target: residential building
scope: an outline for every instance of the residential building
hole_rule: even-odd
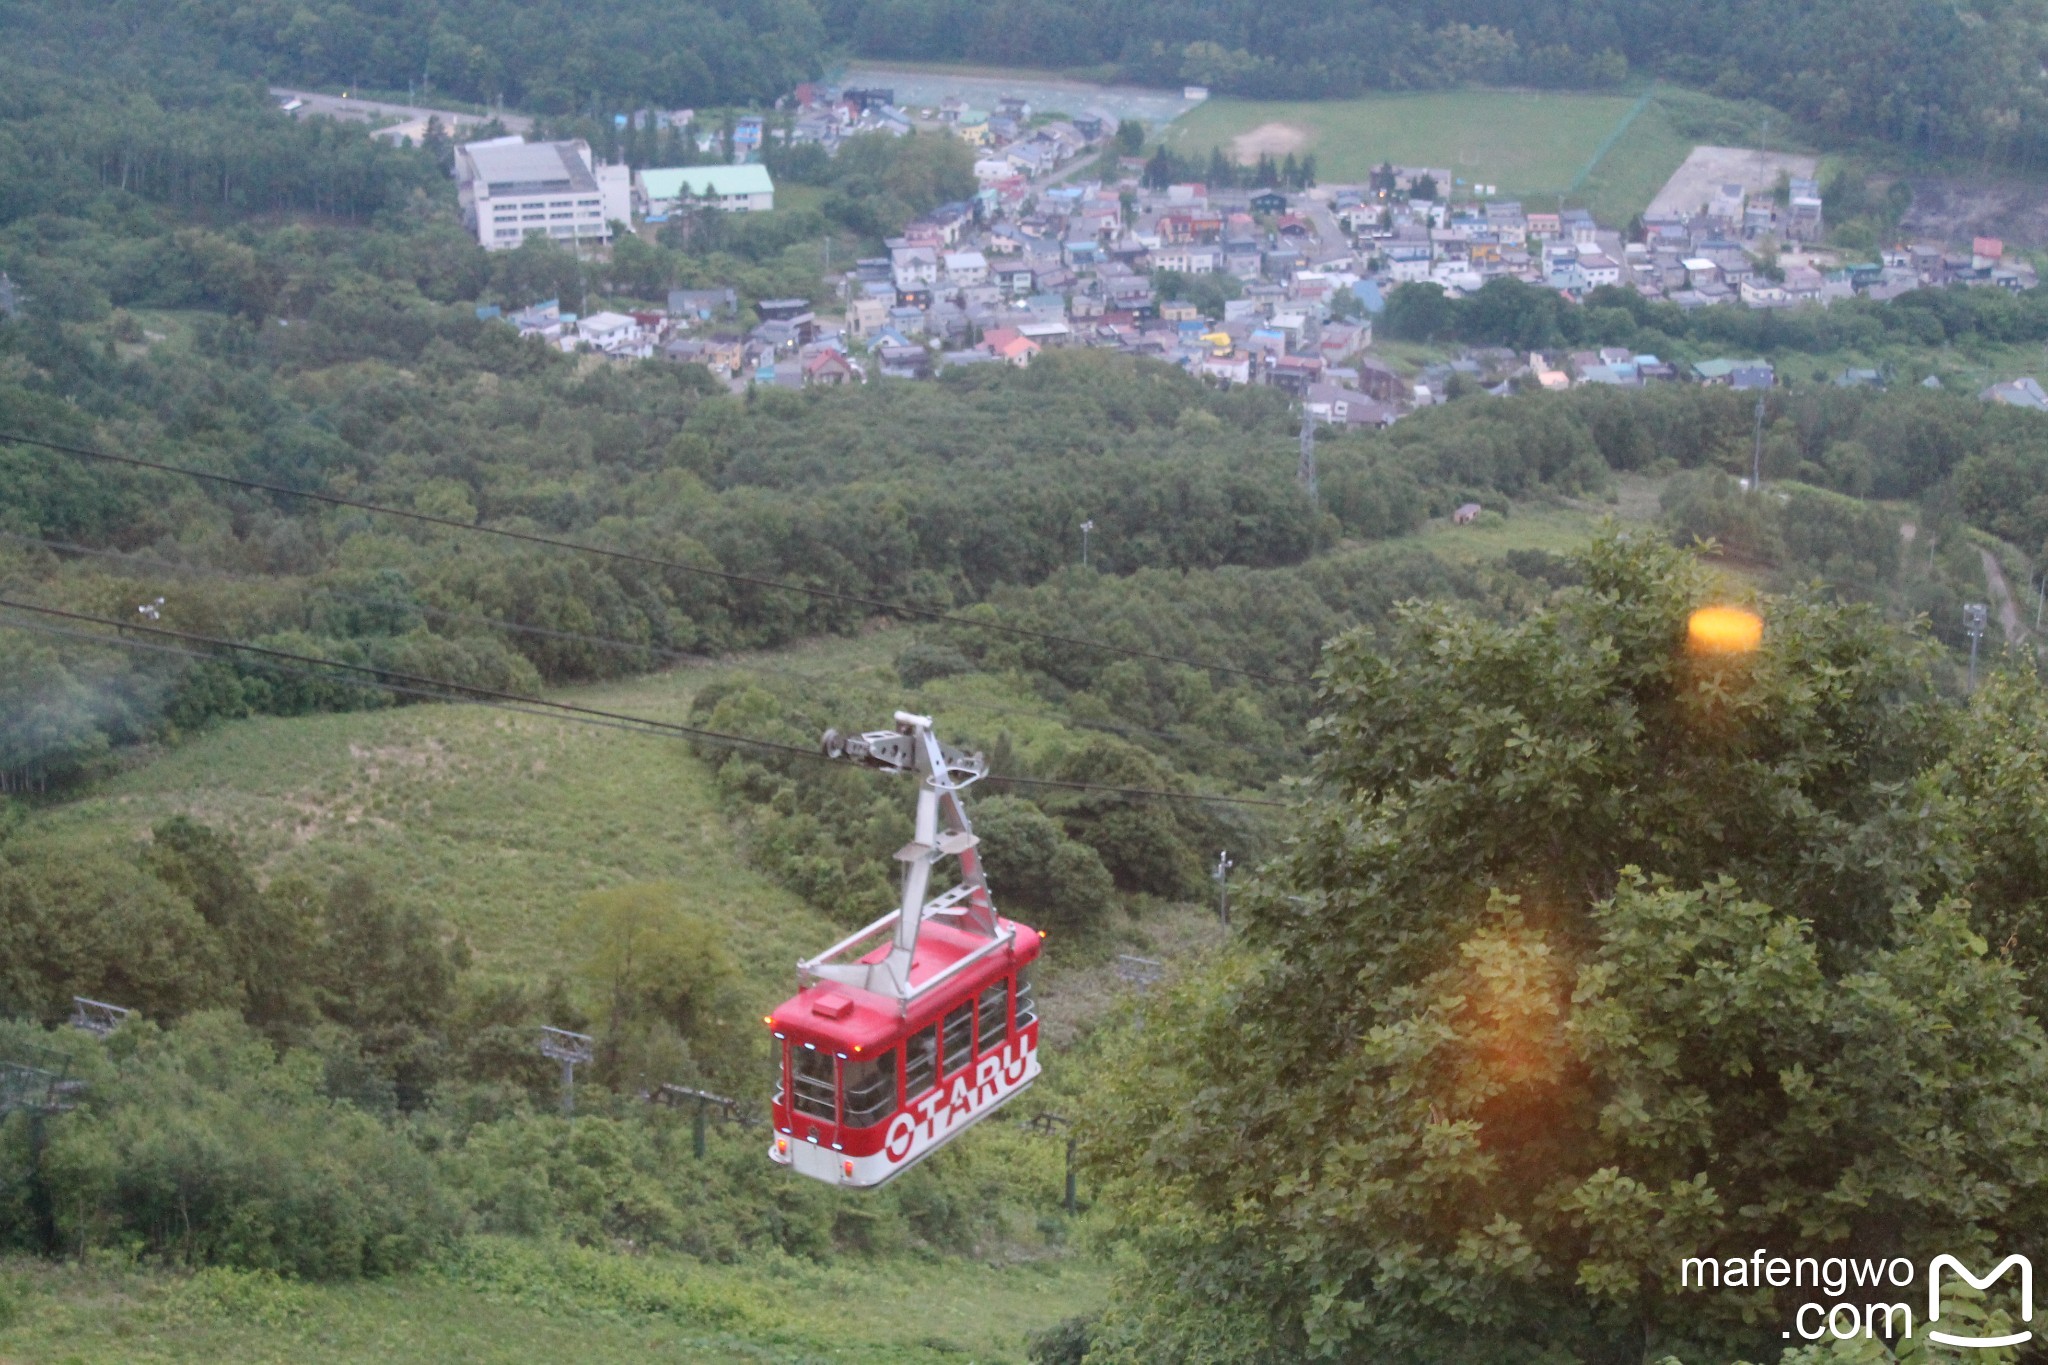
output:
[[[974,250],[945,253],[943,260],[946,283],[951,287],[960,288],[983,285],[988,282],[989,276],[988,262],[982,252]]]
[[[2048,393],[2033,377],[2023,377],[2016,380],[1995,384],[1980,392],[1979,399],[1998,404],[2020,407],[2038,411],[2048,411]]]
[[[1382,428],[1391,424],[1396,415],[1394,409],[1356,390],[1334,384],[1317,382],[1309,385],[1304,398],[1304,405],[1310,415],[1320,422],[1337,426]]]
[[[516,136],[464,144],[457,149],[455,173],[464,222],[487,251],[515,248],[530,234],[572,243],[610,241],[610,223],[631,221],[630,173],[625,166],[599,166],[585,141],[528,143]]]
[[[736,290],[730,287],[706,289],[679,289],[669,291],[667,312],[670,316],[678,319],[704,321],[737,315],[738,303]]]
[[[1027,366],[1032,358],[1040,349],[1039,345],[1012,328],[996,328],[987,332],[983,339],[982,347],[991,357],[1020,368]]]
[[[1591,288],[1618,284],[1620,280],[1620,264],[1598,251],[1580,253],[1577,264],[1584,277],[1586,287]]]
[[[802,359],[799,366],[805,386],[835,386],[861,382],[862,378],[858,370],[846,356],[832,346],[821,346],[815,352]]]
[[[1817,240],[1823,232],[1823,205],[1817,182],[1811,178],[1793,177],[1790,182],[1790,199],[1783,233],[1791,241],[1800,242]]]
[[[891,263],[893,282],[900,295],[928,290],[937,283],[939,267],[938,253],[930,247],[904,246],[891,250]]]
[[[884,329],[889,321],[890,304],[886,300],[866,297],[850,301],[846,314],[848,331],[856,338],[866,337]]]

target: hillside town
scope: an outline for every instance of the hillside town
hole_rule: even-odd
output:
[[[798,387],[931,377],[949,366],[1027,365],[1045,349],[1094,346],[1154,358],[1223,385],[1263,384],[1289,391],[1321,422],[1381,427],[1467,383],[1492,391],[1689,381],[1756,389],[1778,382],[1768,362],[1721,357],[1682,365],[1615,346],[1556,355],[1480,349],[1409,373],[1373,353],[1374,325],[1397,290],[1430,286],[1457,300],[1506,277],[1580,303],[1599,288],[1621,288],[1683,308],[1796,309],[1938,286],[2031,290],[2038,278],[1996,238],[1978,237],[1964,253],[1938,243],[1904,243],[1858,263],[1822,246],[1826,211],[1815,179],[1785,175],[1773,192],[1722,184],[1690,211],[1650,211],[1625,227],[1599,223],[1583,208],[1535,209],[1459,180],[1449,168],[1382,164],[1364,184],[1316,184],[1296,171],[1296,189],[1159,182],[1145,158],[1121,154],[1109,116],[1048,114],[1010,96],[983,110],[950,96],[931,108],[902,108],[891,89],[801,85],[777,122],[756,115],[728,122],[733,164],[628,170],[600,163],[586,142],[530,143],[513,136],[462,145],[455,166],[467,223],[485,249],[511,248],[536,231],[571,245],[605,246],[614,231],[656,229],[679,213],[769,213],[777,190],[760,154],[769,138],[835,150],[856,134],[955,135],[975,147],[975,194],[922,215],[830,281],[831,299],[743,299],[735,287],[671,291],[664,308],[568,315],[551,299],[511,314],[481,310],[565,350],[704,365],[732,386]],[[691,130],[704,150],[718,143],[681,111],[649,116]],[[2029,392],[2002,388],[1987,399],[2033,406]],[[1877,373],[1849,370],[1836,383],[1879,384]]]

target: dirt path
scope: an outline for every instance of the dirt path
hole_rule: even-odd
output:
[[[1233,156],[1239,163],[1253,163],[1263,154],[1277,158],[1305,148],[1311,140],[1310,131],[1300,125],[1281,122],[1268,122],[1232,139]]]
[[[1980,549],[1988,587],[1996,607],[1997,614],[2005,639],[2010,642],[2019,641],[2023,629],[2018,611],[1997,557],[1989,549]]]

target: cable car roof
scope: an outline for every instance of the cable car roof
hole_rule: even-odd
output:
[[[992,952],[940,988],[916,999],[906,1014],[896,1000],[847,984],[827,981],[810,984],[782,1003],[768,1018],[772,1029],[799,1041],[829,1042],[836,1050],[879,1049],[937,1019],[960,1001],[978,995],[990,982],[1038,958],[1043,935],[1029,927],[1003,918],[998,924],[1012,933],[1006,951]],[[983,936],[954,927],[939,918],[924,922],[910,967],[913,986],[932,979],[963,959],[990,946]],[[885,942],[860,959],[863,963],[880,961],[890,949]]]

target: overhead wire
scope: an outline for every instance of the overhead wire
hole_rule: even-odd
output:
[[[587,644],[630,655],[642,655],[692,667],[726,668],[790,678],[809,685],[862,686],[858,681],[841,674],[826,676],[753,660],[722,661],[709,656],[596,634],[541,626],[419,602],[352,593],[323,585],[304,589],[306,593],[367,606],[416,611],[439,620],[474,623],[537,638]],[[225,579],[232,582],[275,586],[279,580],[241,574],[214,566],[177,563],[138,554],[0,530],[0,540],[39,546],[63,553],[102,558],[124,566],[142,565],[167,572]],[[1136,724],[1105,722],[964,699],[949,700],[948,706],[1011,719],[1033,719],[1125,737],[1145,734],[1174,744],[1195,745],[1204,738]],[[1296,762],[1298,756],[1262,745],[1233,744],[1276,762]]]
[[[1306,685],[1309,680],[1057,633],[988,621],[941,609],[885,600],[823,587],[683,563],[658,556],[600,546],[576,540],[472,522],[320,492],[0,431],[0,441],[75,457],[191,478],[249,490],[287,496],[448,529],[578,552],[724,582],[793,593],[882,612],[922,618],[965,628],[1177,665],[1244,678],[1276,686]]]
[[[372,665],[329,659],[152,624],[124,621],[0,596],[0,608],[113,629],[119,633],[111,637],[82,632],[69,632],[97,643],[130,646],[149,643],[126,638],[131,633],[240,652],[293,666],[337,669],[368,678],[371,684],[391,691],[443,701],[457,700],[495,706],[529,715],[552,714],[645,733],[679,735],[727,745],[784,753],[828,762],[832,761],[818,749],[498,689],[417,675]],[[1273,799],[991,774],[988,779],[1001,784],[1241,806],[1284,807],[1290,803]]]

